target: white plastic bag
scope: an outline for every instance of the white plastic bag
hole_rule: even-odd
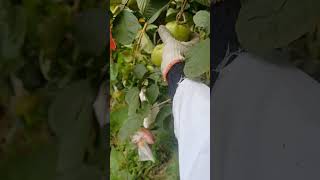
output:
[[[154,144],[154,137],[152,133],[147,129],[145,128],[141,128],[140,130],[136,132],[132,138],[132,142],[136,144],[138,149],[139,161],[150,161],[155,162],[155,160],[149,145]]]

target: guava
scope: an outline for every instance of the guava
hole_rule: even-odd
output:
[[[18,97],[15,107],[15,111],[18,116],[23,116],[33,111],[36,107],[38,102],[38,98],[35,96],[30,95],[26,95],[24,96]]]
[[[158,44],[153,50],[151,56],[151,62],[157,66],[160,67],[161,65],[162,60],[162,56],[164,44]]]
[[[154,67],[151,65],[147,65],[147,70],[150,72],[154,72]]]
[[[169,22],[165,25],[166,27],[170,32],[174,38],[180,41],[188,41],[190,37],[191,32],[189,26],[186,24],[179,24],[175,21],[170,21],[172,22]]]
[[[32,95],[26,95],[24,96],[18,97],[15,104],[15,112],[17,116],[21,118],[25,121],[27,125],[33,125],[39,119],[38,116],[40,117],[40,115],[39,113],[41,109],[41,107],[39,107],[40,102],[40,98],[38,96]]]

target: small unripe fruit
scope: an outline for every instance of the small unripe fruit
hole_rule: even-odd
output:
[[[152,52],[151,57],[151,62],[157,66],[160,67],[161,65],[162,60],[162,56],[164,44],[160,44],[156,46],[155,47]]]
[[[179,24],[175,21],[171,21],[166,24],[166,28],[169,30],[173,37],[179,41],[188,41],[190,37],[191,32],[187,24]]]

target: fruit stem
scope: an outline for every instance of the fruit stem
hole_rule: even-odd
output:
[[[183,2],[181,8],[176,17],[176,21],[179,25],[180,24],[186,23],[186,18],[184,12],[184,10],[188,1],[189,0],[183,0]],[[180,21],[182,16],[182,19],[183,17],[182,21]]]

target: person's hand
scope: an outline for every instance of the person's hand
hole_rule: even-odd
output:
[[[161,69],[163,77],[166,81],[167,72],[168,73],[171,67],[175,64],[184,60],[185,53],[189,50],[188,49],[199,41],[199,35],[195,33],[191,35],[193,36],[189,42],[181,42],[177,40],[174,38],[166,27],[162,25],[160,25],[158,29],[158,32],[162,41],[164,45],[162,57]]]

